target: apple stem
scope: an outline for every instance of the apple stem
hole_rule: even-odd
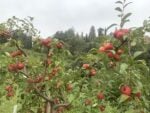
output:
[[[120,48],[126,43],[128,42],[128,39],[124,39],[126,40],[122,41],[120,45],[116,47],[115,46],[115,51],[116,51]]]
[[[17,40],[14,41],[16,41],[15,45],[16,44],[17,49],[21,51],[24,55],[26,58],[27,56],[27,55],[21,47],[20,48],[17,42]]]

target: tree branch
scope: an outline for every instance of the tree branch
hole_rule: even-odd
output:
[[[35,85],[34,83],[33,86],[33,87],[36,93],[45,100],[51,103],[54,103],[52,99],[50,99],[46,96],[41,93]],[[24,72],[21,71],[20,73],[24,74],[27,78],[30,78],[28,74]]]
[[[53,113],[53,107],[54,103],[52,99],[51,99],[47,96],[41,93],[34,83],[33,82],[32,86],[35,91],[37,95],[44,99],[48,104],[49,106],[50,104],[50,112]],[[27,55],[23,49],[19,47],[18,43],[16,41],[16,46],[18,50],[19,50],[23,53],[26,58],[27,56]],[[20,71],[21,74],[22,72],[23,76],[24,74],[26,78],[30,78],[29,73],[28,75],[27,71],[25,66],[24,71]],[[58,107],[63,106],[67,106],[67,104],[62,104],[58,105]],[[47,66],[46,68],[45,66],[46,70],[45,68],[45,74],[46,72]],[[48,51],[49,51],[49,50],[48,49]]]
[[[58,104],[53,107],[56,109],[60,107],[67,107],[71,105],[71,103],[66,103],[62,104]]]
[[[33,87],[34,88],[36,93],[45,100],[53,104],[54,103],[52,99],[50,99],[46,96],[41,93],[34,84]]]
[[[128,39],[126,39],[123,41],[122,42],[119,46],[115,47],[115,51],[116,51],[120,48],[126,43],[128,42]]]
[[[18,50],[19,50],[23,53],[26,58],[27,56],[27,55],[22,48],[21,49],[16,41],[16,46]]]

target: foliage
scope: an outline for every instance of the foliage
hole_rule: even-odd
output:
[[[18,113],[96,113],[100,112],[107,113],[150,113],[150,88],[149,90],[150,82],[150,68],[147,63],[147,59],[140,56],[148,51],[143,39],[145,26],[134,29],[123,29],[121,25],[121,29],[116,30],[113,35],[109,35],[95,38],[88,38],[91,36],[85,36],[81,35],[82,38],[71,29],[65,32],[57,32],[53,38],[37,39],[33,41],[33,48],[30,50],[24,49],[21,41],[9,36],[9,41],[0,45],[0,51],[0,61],[0,89],[1,87],[0,96],[0,111],[4,113],[15,111]],[[126,0],[121,1],[117,1],[117,4],[123,4],[124,9],[131,2],[126,3]],[[7,110],[3,103],[6,103],[9,107]],[[123,9],[117,8],[118,11],[122,11]],[[145,24],[147,29],[148,24]],[[122,19],[121,23],[125,20]]]
[[[118,18],[119,16],[121,18],[120,27],[121,28],[123,28],[124,24],[130,21],[129,20],[128,18],[131,16],[132,13],[125,13],[125,10],[128,5],[132,3],[133,2],[127,2],[127,0],[121,0],[123,1],[118,1],[115,3],[121,6],[115,8],[115,10],[119,12]]]
[[[28,15],[28,18],[21,19],[14,16],[13,17],[8,19],[6,23],[6,27],[7,26],[9,30],[14,31],[18,31],[18,30],[23,33],[27,34],[31,36],[39,36],[39,34],[40,32],[36,29],[32,23],[34,19],[33,17],[29,17]]]

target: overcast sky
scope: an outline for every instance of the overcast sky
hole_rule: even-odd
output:
[[[115,0],[0,0],[0,22],[4,22],[5,21],[9,18],[13,16],[20,17],[18,18],[23,18],[29,16],[35,17],[34,24],[41,32],[41,35],[44,37],[51,35],[53,35],[56,31],[61,30],[65,30],[72,27],[78,32],[82,32],[83,31],[84,33],[88,32],[91,25],[93,25],[97,28],[100,27],[104,27],[109,25],[113,23],[118,23],[118,18],[116,17],[117,13],[114,9],[116,5],[115,4]],[[130,11],[134,14],[130,17],[131,22],[127,24],[127,27],[139,26],[142,25],[144,19],[147,19],[150,15],[150,0],[127,0],[134,2],[128,7],[128,11]]]

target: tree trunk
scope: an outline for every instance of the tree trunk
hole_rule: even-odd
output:
[[[52,104],[50,102],[46,102],[45,105],[45,113],[54,113]]]

